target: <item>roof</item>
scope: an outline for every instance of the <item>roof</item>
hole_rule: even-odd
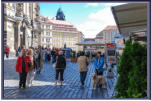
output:
[[[89,46],[104,46],[105,44],[104,43],[100,43],[93,41],[87,41],[85,42],[77,43],[76,45]]]
[[[95,41],[95,39],[93,38],[85,38],[84,42],[85,41]]]
[[[96,39],[98,37],[102,37],[103,35],[103,31],[100,32],[96,35]]]
[[[134,31],[145,29],[147,28],[147,3],[132,3],[130,4],[126,4],[112,7],[112,12],[116,23],[118,27],[120,33],[125,35],[128,36],[129,36],[130,33]]]
[[[50,19],[48,20],[54,24],[67,25],[73,25],[71,23],[67,21],[57,20],[53,19],[55,20]]]
[[[117,30],[117,26],[108,26],[103,29],[104,31],[111,30]]]

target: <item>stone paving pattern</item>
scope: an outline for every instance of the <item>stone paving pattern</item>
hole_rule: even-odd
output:
[[[88,67],[89,69],[89,71],[88,71],[85,83],[85,88],[82,89],[81,87],[80,80],[80,75],[78,71],[78,65],[77,63],[73,63],[69,61],[67,61],[67,65],[66,69],[64,73],[64,82],[63,86],[57,85],[56,87],[55,84],[55,71],[50,63],[45,63],[43,68],[41,72],[41,74],[35,76],[35,78],[33,82],[33,86],[24,90],[22,89],[18,89],[18,82],[19,76],[17,72],[15,70],[16,59],[6,59],[8,60],[4,60],[4,91],[3,98],[6,99],[103,99],[110,98],[114,95],[115,91],[114,90],[116,83],[117,79],[116,66],[115,66],[113,72],[114,70],[115,77],[112,79],[106,78],[107,83],[107,87],[106,89],[104,88],[93,90],[92,91],[91,74],[95,72],[94,71],[93,65],[91,62]],[[104,73],[105,78],[107,74],[107,69]]]

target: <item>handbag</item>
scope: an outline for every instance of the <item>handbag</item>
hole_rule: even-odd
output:
[[[56,58],[56,62],[52,64],[54,65],[52,65],[55,70],[56,67],[58,56]]]
[[[55,70],[56,66],[56,63],[56,62],[52,64],[54,65],[52,65]]]

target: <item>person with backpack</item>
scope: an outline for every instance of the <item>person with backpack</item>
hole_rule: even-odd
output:
[[[84,84],[86,77],[88,69],[88,63],[89,65],[87,57],[85,55],[83,51],[82,53],[81,51],[80,56],[77,61],[77,62],[79,66],[78,65],[80,74],[81,87],[83,88],[84,86]]]
[[[103,70],[104,60],[104,56],[101,56],[101,52],[98,52],[96,58],[94,60],[94,66],[95,70],[94,68],[96,74],[99,75],[101,75],[102,77],[103,73],[104,69]]]
[[[63,74],[66,67],[66,60],[63,55],[63,52],[61,51],[60,50],[59,55],[56,60],[56,68],[55,66],[56,72],[56,86],[58,82],[59,73],[60,74],[60,78],[61,86],[63,85],[63,79],[64,81],[63,77]]]

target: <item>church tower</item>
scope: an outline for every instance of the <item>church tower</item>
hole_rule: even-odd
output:
[[[56,19],[57,20],[63,20],[64,21],[65,20],[65,16],[61,8],[61,7],[57,10]]]

